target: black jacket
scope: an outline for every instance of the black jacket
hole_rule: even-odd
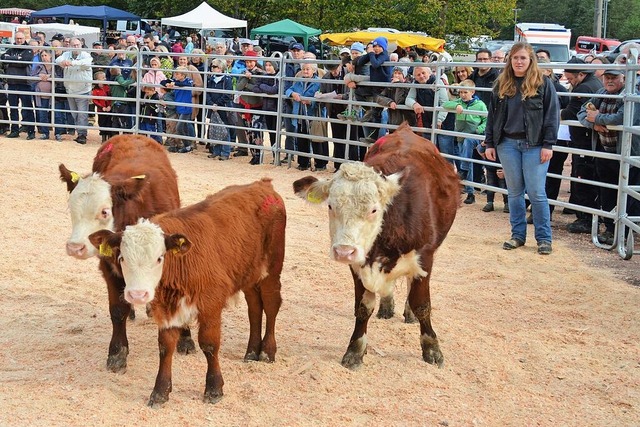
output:
[[[33,60],[33,52],[31,47],[26,44],[24,46],[11,48],[9,49],[0,56],[0,60],[4,61],[4,67],[5,73],[9,76],[6,78],[7,84],[13,84],[30,85],[30,81],[26,79],[12,78],[10,76],[21,76],[25,77],[30,75],[31,64]]]
[[[582,94],[587,94],[583,96],[575,96],[571,97],[567,106],[561,110],[560,114],[561,120],[577,120],[577,115],[583,104],[590,99],[590,94],[594,94],[599,90],[603,88],[602,81],[591,73],[586,75],[582,82],[572,89],[571,93]],[[591,149],[592,141],[592,129],[576,126],[570,126],[569,130],[571,137],[571,142],[573,147],[587,149]]]
[[[536,96],[524,100],[524,110],[525,114],[524,121],[527,142],[532,146],[537,146],[541,145],[545,148],[550,148],[556,142],[559,124],[559,104],[558,97],[553,84],[546,76]],[[503,130],[507,115],[507,99],[498,97],[499,86],[497,83],[491,94],[487,120],[485,145],[489,148],[495,148],[504,138]],[[515,96],[520,96],[518,92]]]

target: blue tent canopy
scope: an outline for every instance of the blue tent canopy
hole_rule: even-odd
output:
[[[31,18],[39,18],[52,17],[64,19],[64,23],[69,23],[70,19],[87,19],[102,20],[104,32],[106,34],[108,21],[116,20],[141,21],[140,17],[134,14],[122,10],[107,6],[82,6],[65,5],[61,6],[36,11],[31,13]]]

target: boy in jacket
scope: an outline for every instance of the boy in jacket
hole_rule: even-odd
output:
[[[487,106],[475,93],[475,83],[471,80],[467,79],[460,83],[459,98],[451,101],[447,101],[443,104],[443,108],[456,111],[455,131],[469,134],[484,135],[486,124],[487,115],[479,115],[474,112],[487,113]],[[458,147],[460,156],[469,159],[473,157],[473,152],[480,143],[479,139],[471,137],[458,137]],[[473,171],[473,163],[469,161],[462,161],[460,164],[460,174],[462,179],[474,182]],[[466,204],[471,204],[475,202],[474,189],[472,186],[465,186],[465,193],[468,195],[464,202]]]

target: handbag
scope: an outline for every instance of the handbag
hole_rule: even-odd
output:
[[[308,132],[310,137],[310,141],[318,143],[322,143],[327,142],[326,138],[328,137],[328,122],[319,120],[308,119]],[[321,110],[319,107],[317,110],[317,117],[321,117]]]
[[[227,141],[229,136],[229,133],[226,125],[221,118],[217,111],[212,111],[208,131],[208,139],[212,140]]]

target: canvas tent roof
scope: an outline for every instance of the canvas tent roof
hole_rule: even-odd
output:
[[[103,21],[120,20],[139,21],[141,18],[135,14],[107,6],[80,6],[64,5],[33,12],[31,15],[32,18],[45,17],[51,17],[64,18],[66,24],[69,19],[76,19],[80,18],[89,19],[98,19]]]
[[[182,15],[171,17],[161,19],[161,25],[166,26],[201,29],[214,29],[247,28],[247,21],[236,19],[225,15],[216,10],[204,1],[196,8]]]
[[[68,37],[76,37],[83,38],[87,46],[91,47],[92,43],[96,41],[100,41],[100,35],[101,29],[96,27],[56,23],[48,23],[44,24],[34,24],[30,25],[32,34],[38,31],[41,31],[45,33],[47,41],[57,34],[62,34]]]
[[[0,15],[22,16],[26,16],[31,14],[35,10],[20,8],[4,8],[0,9]]]
[[[415,33],[399,32],[395,33],[375,31],[358,31],[350,33],[342,33],[324,34],[319,37],[324,41],[326,41],[334,45],[349,45],[356,41],[364,43],[369,43],[374,39],[381,36],[387,38],[390,45],[394,44],[402,48],[410,47],[414,46],[436,52],[444,52],[445,40],[435,38]]]
[[[308,45],[308,37],[321,34],[321,30],[310,27],[288,19],[283,19],[283,20],[272,23],[256,28],[251,31],[251,39],[256,35],[272,35],[289,36],[300,37],[304,39],[304,43],[305,49]]]

